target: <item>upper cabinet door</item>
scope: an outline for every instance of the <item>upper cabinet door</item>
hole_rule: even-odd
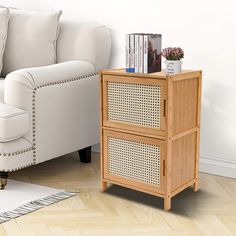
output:
[[[166,116],[166,80],[160,79],[155,79],[107,75],[102,75],[102,95],[103,117],[103,126],[132,131],[139,133],[145,133],[158,136],[165,136]]]

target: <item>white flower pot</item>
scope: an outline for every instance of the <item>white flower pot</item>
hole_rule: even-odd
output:
[[[181,60],[167,60],[165,61],[166,67],[166,74],[172,74],[179,73],[181,72],[182,62]]]

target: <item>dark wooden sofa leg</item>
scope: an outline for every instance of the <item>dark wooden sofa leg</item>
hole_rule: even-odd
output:
[[[6,172],[0,171],[0,190],[3,190],[7,184],[8,172]]]
[[[87,147],[78,151],[79,152],[80,160],[82,163],[90,163],[91,161],[91,146],[90,146],[88,147]]]

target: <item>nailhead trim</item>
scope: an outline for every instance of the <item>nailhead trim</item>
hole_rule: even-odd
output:
[[[71,79],[63,80],[55,82],[51,82],[37,86],[35,89],[35,91],[38,89],[45,87],[56,85],[61,84],[63,84],[76,81],[84,79],[98,75],[98,73],[96,72],[94,73],[93,73],[85,75],[78,77],[73,78]]]
[[[96,72],[94,73],[93,73],[77,77],[71,79],[54,82],[50,82],[45,84],[40,85],[35,88],[34,89],[32,95],[32,130],[33,136],[32,134],[33,140],[33,144],[31,148],[23,150],[24,151],[19,151],[11,153],[5,153],[1,154],[0,152],[0,157],[3,156],[10,156],[22,154],[22,153],[27,152],[26,150],[30,151],[33,150],[33,163],[31,163],[28,165],[20,167],[15,169],[5,170],[0,170],[9,172],[14,171],[28,167],[36,164],[36,126],[35,119],[36,101],[36,92],[38,89],[50,86],[68,83],[84,79],[92,77],[98,75],[98,73]]]
[[[25,149],[19,151],[7,153],[0,153],[0,157],[6,157],[7,155],[7,157],[11,156],[15,156],[21,154],[31,151],[33,148],[33,147]]]
[[[23,166],[13,169],[0,169],[0,171],[9,172],[17,171],[18,170],[29,167],[34,165],[34,163],[30,163],[30,164]]]
[[[36,94],[36,90],[38,89],[34,89],[33,91],[32,98],[32,132],[33,148],[33,164],[36,164],[36,147],[35,149],[36,143],[35,145],[36,138],[35,123],[35,110]]]

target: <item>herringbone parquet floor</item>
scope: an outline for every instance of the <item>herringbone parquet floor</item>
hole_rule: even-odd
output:
[[[46,236],[50,235],[61,236],[164,236],[193,236],[198,235],[223,236],[236,235],[236,180],[204,174],[199,175],[201,180],[200,185],[201,189],[198,193],[194,193],[192,189],[188,189],[176,196],[173,200],[172,208],[171,212],[163,212],[163,200],[159,198],[117,186],[110,186],[107,193],[101,193],[100,190],[99,154],[93,153],[92,164],[81,164],[78,159],[77,152],[69,155],[35,166],[16,172],[9,177],[16,179],[51,187],[61,188],[70,191],[79,191],[80,193],[76,196],[27,215],[0,225],[0,236]]]

